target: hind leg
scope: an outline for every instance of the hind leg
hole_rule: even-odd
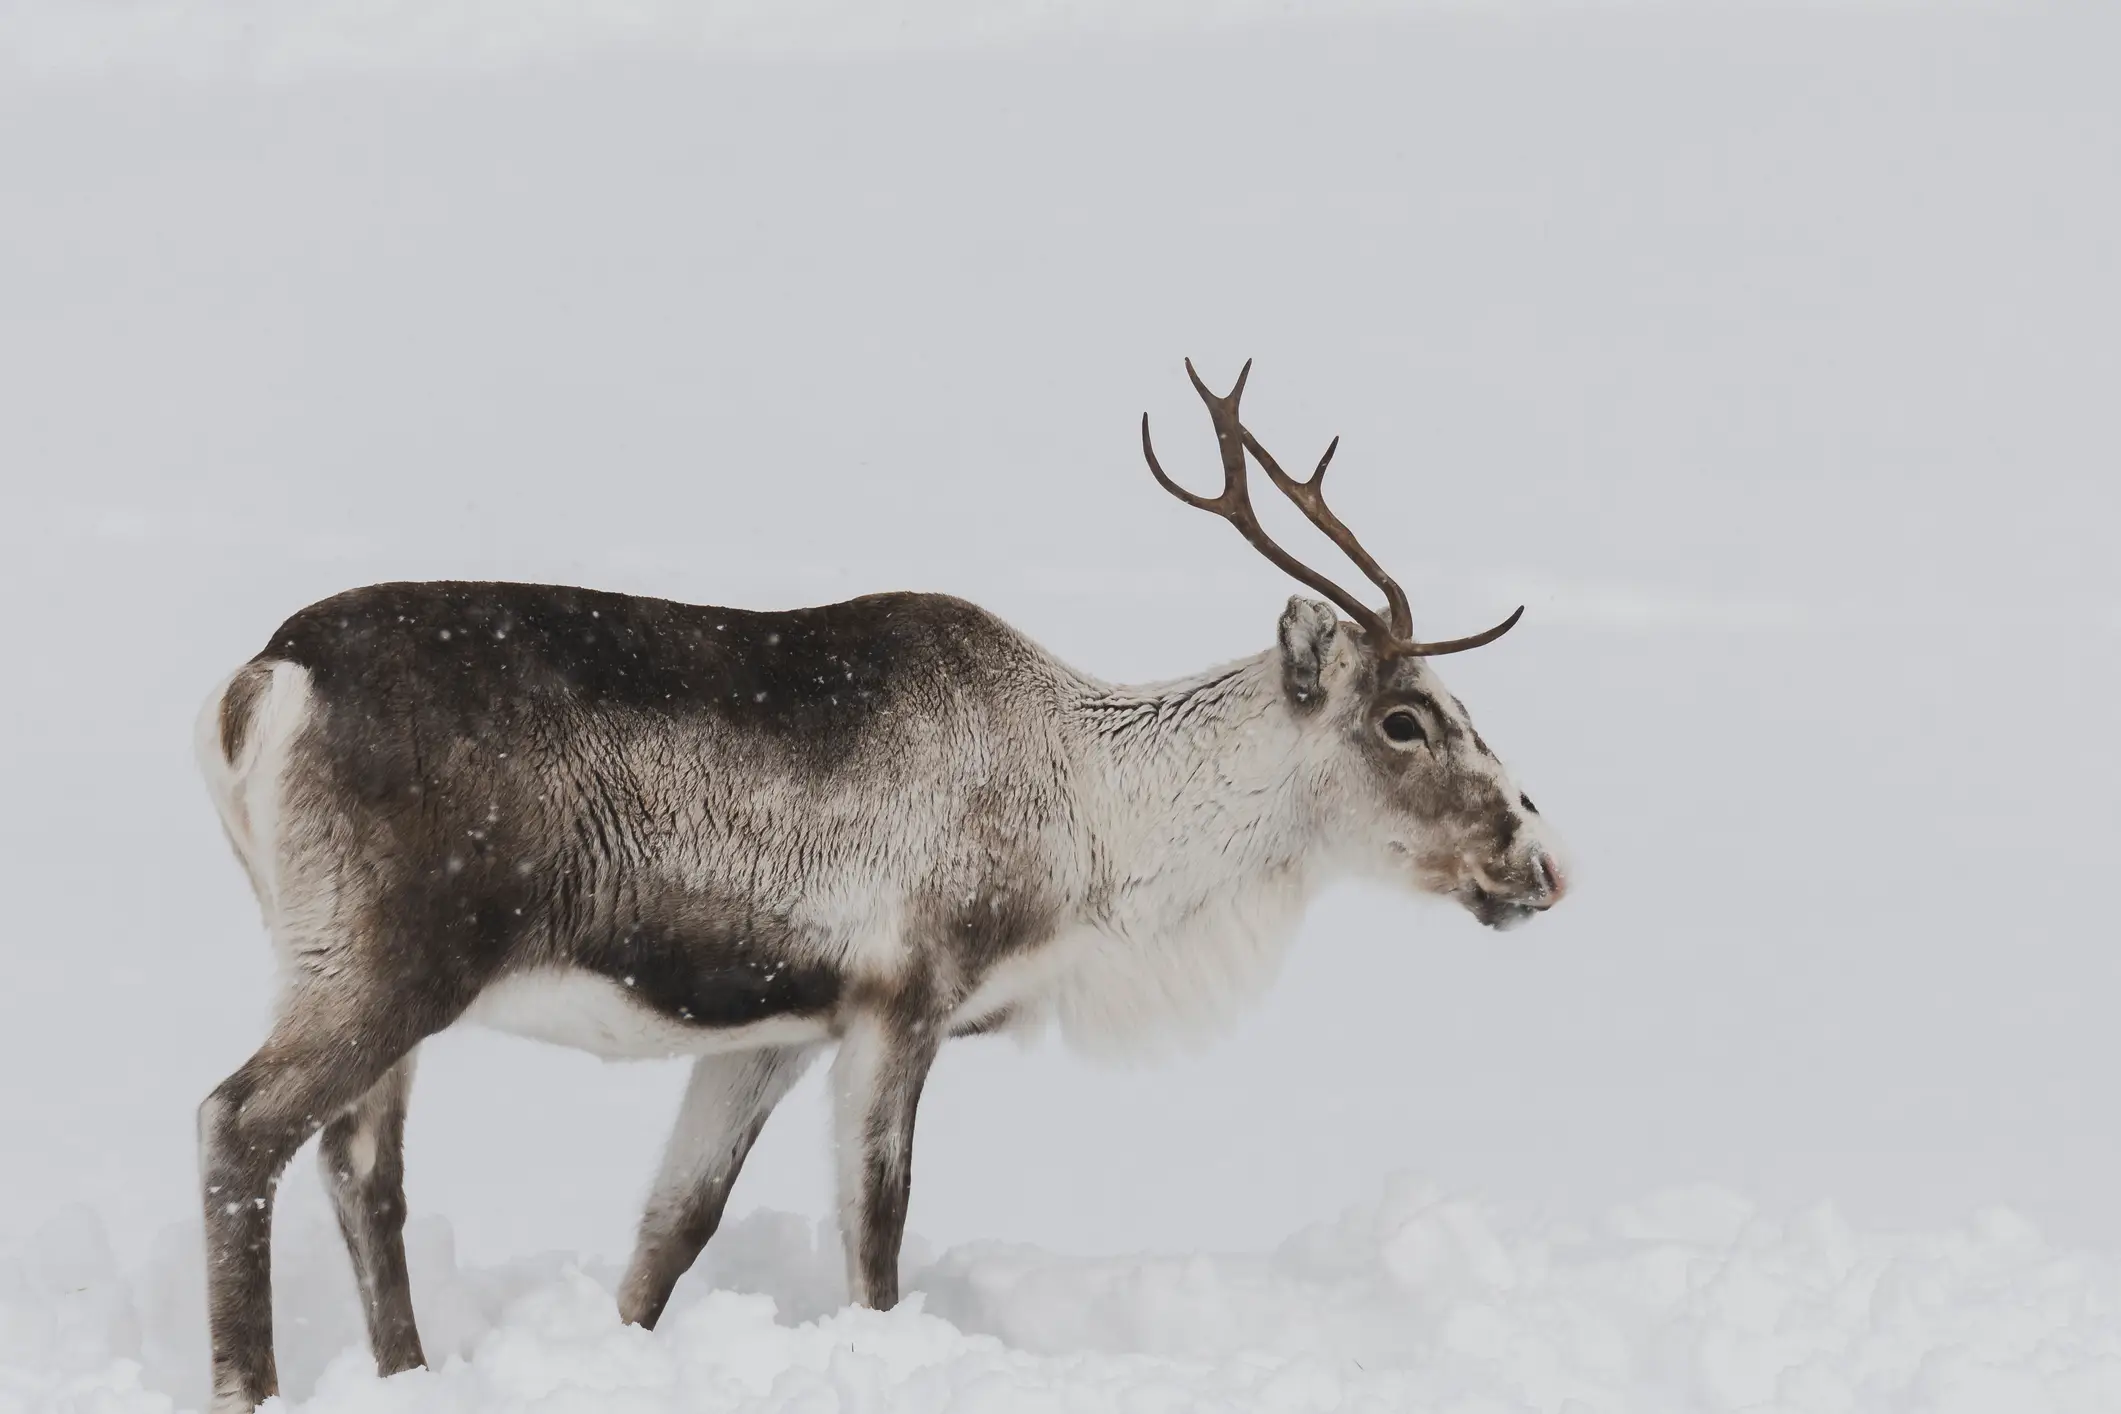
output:
[[[403,1131],[415,1060],[409,1054],[323,1128],[318,1157],[357,1278],[372,1351],[381,1376],[424,1365],[424,1356],[414,1320],[402,1235],[406,1214],[403,1162]]]
[[[701,1057],[697,1061],[640,1228],[636,1249],[620,1291],[620,1315],[625,1322],[653,1328],[677,1283],[718,1227],[731,1187],[767,1118],[817,1053],[815,1046],[789,1046]]]
[[[296,1149],[331,1117],[361,1100],[426,1036],[454,1018],[414,991],[360,990],[342,976],[328,983],[316,980],[298,992],[262,1047],[206,1099],[199,1114],[215,1414],[243,1414],[277,1391],[271,1313],[270,1240],[272,1203],[279,1176]]]

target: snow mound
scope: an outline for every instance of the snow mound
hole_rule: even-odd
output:
[[[1999,1210],[1939,1234],[1859,1234],[1826,1207],[1776,1221],[1720,1190],[1671,1191],[1588,1224],[1509,1218],[1490,1207],[1397,1178],[1377,1203],[1297,1234],[1270,1254],[1073,1259],[1022,1248],[976,1245],[909,1261],[910,1299],[890,1314],[843,1308],[831,1233],[786,1214],[754,1214],[725,1232],[653,1334],[618,1323],[609,1267],[549,1257],[484,1270],[459,1266],[443,1223],[416,1222],[407,1238],[432,1368],[378,1381],[362,1347],[346,1264],[321,1223],[285,1235],[278,1256],[282,1370],[292,1403],[314,1414],[483,1414],[505,1410],[821,1414],[929,1411],[1178,1414],[1182,1411],[1552,1411],[1556,1414],[1659,1414],[1663,1411],[1905,1411],[1909,1414],[2080,1414],[2121,1409],[2121,1267],[2107,1254],[2056,1252],[2023,1219]],[[93,1213],[76,1208],[0,1251],[0,1413],[157,1414],[196,1405],[203,1390],[204,1336],[197,1230],[168,1232],[136,1272],[120,1264]]]

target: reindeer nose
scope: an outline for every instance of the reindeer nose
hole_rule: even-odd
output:
[[[1567,891],[1567,881],[1558,861],[1545,851],[1541,851],[1535,856],[1534,867],[1546,893],[1548,906],[1559,902]]]

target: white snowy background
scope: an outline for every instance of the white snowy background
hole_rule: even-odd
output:
[[[287,1394],[321,1410],[1924,1410],[2121,1410],[2121,967],[2116,926],[2121,489],[2121,17],[2109,5],[847,4],[0,2],[0,899],[0,1410],[156,1411],[204,1394],[192,1111],[262,1036],[270,977],[255,912],[189,763],[189,721],[209,686],[304,602],[378,578],[506,576],[773,608],[904,586],[966,594],[1100,676],[1164,678],[1264,648],[1288,586],[1227,531],[1154,489],[1134,440],[1145,407],[1176,470],[1213,480],[1206,427],[1178,359],[1220,384],[1255,355],[1250,420],[1293,463],[1342,433],[1335,502],[1413,591],[1423,628],[1462,633],[1526,601],[1525,626],[1445,673],[1572,846],[1577,891],[1555,915],[1499,938],[1449,908],[1350,887],[1319,904],[1270,1000],[1213,1049],[1140,1071],[989,1041],[946,1052],[923,1104],[908,1261],[920,1309],[840,1314],[822,1094],[814,1078],[776,1116],[737,1189],[730,1223],[656,1335],[619,1329],[605,1293],[679,1093],[681,1067],[618,1064],[470,1032],[426,1046],[409,1134],[416,1299],[438,1370],[377,1385],[309,1157],[282,1192],[279,1297]]]

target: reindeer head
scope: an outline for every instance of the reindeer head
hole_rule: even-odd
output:
[[[1177,485],[1161,469],[1143,416],[1143,450],[1156,481],[1179,500],[1228,520],[1270,561],[1333,602],[1291,598],[1279,627],[1284,692],[1303,730],[1322,744],[1329,834],[1357,869],[1458,900],[1483,923],[1501,929],[1558,903],[1567,888],[1553,838],[1529,798],[1517,786],[1425,659],[1490,644],[1518,622],[1522,607],[1492,629],[1466,638],[1436,642],[1415,641],[1406,596],[1324,502],[1321,482],[1338,444],[1333,440],[1308,480],[1290,478],[1239,419],[1239,403],[1251,366],[1248,361],[1229,395],[1217,397],[1202,382],[1188,360],[1187,372],[1213,419],[1226,480],[1220,496],[1201,497]],[[1279,489],[1385,593],[1388,608],[1382,615],[1283,550],[1263,530],[1249,499],[1246,459],[1248,451]],[[1333,604],[1355,622],[1343,623]]]

